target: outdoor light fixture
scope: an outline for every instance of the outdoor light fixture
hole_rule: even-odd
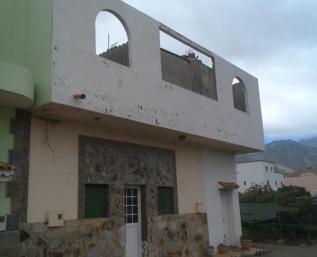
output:
[[[86,99],[86,94],[75,94],[73,95],[74,99],[76,99],[82,100]]]

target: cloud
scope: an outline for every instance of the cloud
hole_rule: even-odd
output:
[[[177,0],[164,2],[164,4],[159,0],[146,1],[140,0],[126,0],[124,1],[169,26],[258,77],[259,79],[264,127],[266,135],[270,137],[304,136],[317,134],[317,68],[317,19],[316,11],[317,7],[317,0],[239,0]]]

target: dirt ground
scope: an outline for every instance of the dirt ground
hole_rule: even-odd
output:
[[[256,246],[259,248],[269,249],[269,252],[260,256],[267,257],[317,257],[317,245],[309,246],[297,246],[277,245],[271,245],[261,244]]]

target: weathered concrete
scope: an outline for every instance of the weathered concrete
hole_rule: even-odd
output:
[[[185,56],[179,56],[162,49],[161,52],[161,59],[162,79],[168,82],[179,86],[196,93],[207,97],[212,99],[217,100],[217,90],[215,77],[214,73],[214,69],[209,67],[205,65],[198,59],[194,56],[187,55]],[[210,63],[212,60],[210,57]]]
[[[105,52],[101,54],[100,55],[100,56],[108,59],[123,65],[128,66],[129,66],[129,48],[128,43],[126,43],[120,46],[115,46]]]
[[[235,108],[238,110],[245,112],[247,112],[248,108],[247,107],[247,100],[246,89],[244,84],[243,81],[238,81],[238,82],[232,85],[233,95],[234,108]]]
[[[205,65],[198,59],[194,56],[187,55],[181,56],[175,54],[161,48],[161,60],[162,78],[163,80],[181,87],[204,96],[217,100],[217,91],[215,78],[213,69]],[[108,59],[123,65],[129,66],[129,51],[128,44],[123,44],[123,45],[114,47],[100,55],[101,56]],[[212,60],[210,57],[210,61],[212,64]]]
[[[121,1],[116,0],[102,1],[92,0],[88,7],[85,0],[55,0],[53,4],[53,79],[51,104],[48,109],[44,106],[38,109],[47,115],[54,114],[60,105],[64,105],[102,116],[109,116],[174,131],[192,136],[209,139],[208,144],[216,143],[231,144],[237,146],[236,152],[241,152],[249,150],[262,150],[264,146],[263,139],[263,132],[257,79],[213,53],[209,52],[208,56],[214,60],[214,78],[208,75],[208,80],[215,80],[217,88],[217,101],[203,95],[215,95],[216,90],[197,84],[192,86],[192,91],[168,82],[162,79],[162,71],[160,45],[160,23],[132,8]],[[102,10],[109,10],[117,16],[127,30],[129,51],[129,67],[124,66],[96,55],[95,46],[94,26],[97,14]],[[240,78],[244,83],[247,93],[247,100],[248,112],[242,112],[235,109],[233,101],[232,80],[236,77]],[[77,93],[86,94],[86,100],[74,100],[73,95]],[[84,119],[84,115],[77,115],[76,119]]]

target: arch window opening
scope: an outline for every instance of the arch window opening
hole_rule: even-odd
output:
[[[102,11],[97,14],[95,26],[96,38],[96,54],[102,57],[125,66],[130,66],[128,35],[127,31],[124,25],[121,21],[119,17],[109,11]]]
[[[244,82],[239,78],[235,77],[233,80],[232,84],[233,96],[234,108],[239,110],[243,112],[247,112],[247,105],[246,94],[246,90]],[[267,172],[267,168],[266,166],[266,170]]]
[[[217,100],[217,92],[213,57],[208,56],[194,49],[188,45],[176,39],[163,31],[160,31],[160,40],[161,60],[162,78],[163,80],[212,99]]]

